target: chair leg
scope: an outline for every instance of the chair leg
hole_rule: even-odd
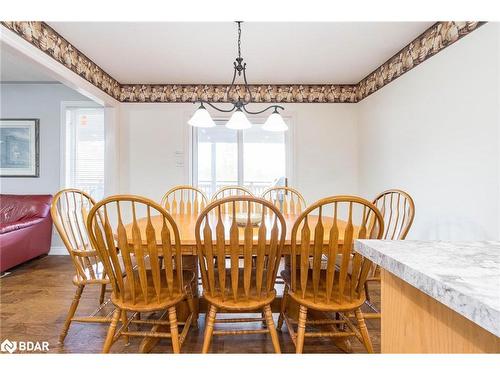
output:
[[[358,308],[355,312],[355,314],[358,324],[359,329],[363,339],[363,343],[368,353],[374,353],[372,344],[366,324],[362,313],[360,308]]]
[[[284,315],[286,307],[286,301],[289,289],[288,284],[285,284],[283,295],[281,303],[281,307],[279,316],[278,320],[277,329],[280,330],[281,330],[283,323],[284,319]]]
[[[210,346],[213,333],[217,309],[214,305],[211,305],[208,314],[206,315],[205,328],[204,340],[202,349],[202,353],[208,353]]]
[[[266,305],[263,310],[263,314],[264,314],[266,319],[267,327],[271,336],[272,341],[275,352],[276,353],[281,353],[281,351],[278,337],[275,325],[273,320],[272,313],[270,305]]]
[[[368,286],[369,284],[366,280],[365,283],[365,292],[366,298],[368,302],[371,302],[370,293],[369,295],[369,290]]]
[[[299,314],[298,325],[296,343],[296,353],[299,354],[303,352],[303,347],[304,343],[305,333],[307,314],[307,307],[300,305]]]
[[[109,351],[113,343],[114,336],[116,328],[118,321],[120,318],[121,312],[117,307],[113,314],[112,320],[108,329],[107,335],[103,346],[102,353],[109,353]]]
[[[101,287],[101,289],[99,301],[99,305],[102,305],[104,301],[106,290],[106,288],[107,284],[102,284]]]
[[[123,330],[124,332],[128,331],[128,326],[127,328],[126,326],[128,318],[127,316],[127,312],[124,310],[122,310],[121,313],[121,317],[122,325],[126,327],[124,328]],[[130,343],[130,339],[129,336],[125,335],[125,344],[127,347]]]
[[[180,346],[178,328],[177,322],[176,311],[175,306],[173,306],[168,309],[168,313],[170,326],[170,330],[173,349],[174,354],[179,354],[180,352]]]
[[[195,328],[198,328],[198,320],[199,316],[195,307],[194,298],[191,287],[190,285],[187,289],[187,300],[190,312],[193,313],[193,320],[192,324],[193,324]]]
[[[79,304],[80,298],[82,294],[84,287],[84,285],[79,285],[76,291],[65,321],[62,331],[59,338],[59,344],[63,344],[68,332],[72,319],[74,316],[76,311]]]

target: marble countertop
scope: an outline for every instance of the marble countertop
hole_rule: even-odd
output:
[[[456,242],[434,241],[411,241],[357,240],[355,244],[355,250],[388,271],[472,321],[500,338],[500,242]]]

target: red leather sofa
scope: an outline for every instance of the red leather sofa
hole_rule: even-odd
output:
[[[52,195],[16,195],[0,194],[0,273],[26,261],[49,252],[51,244],[52,226],[52,221],[50,213],[50,207],[52,200]]]

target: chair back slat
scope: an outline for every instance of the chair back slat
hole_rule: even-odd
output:
[[[261,293],[263,284],[266,289],[270,289],[268,285],[264,283],[264,270],[265,264],[266,242],[267,230],[265,217],[266,215],[266,210],[264,207],[261,211],[261,220],[260,225],[258,231],[257,245],[256,266],[256,290],[258,295],[262,294]],[[276,233],[272,233],[271,238],[277,237]]]
[[[357,238],[381,238],[384,232],[383,218],[378,209],[371,203],[360,197],[348,196],[336,196],[323,199],[306,208],[298,217],[291,231],[291,290],[302,298],[311,299],[313,303],[340,304],[349,303],[364,297],[364,285],[372,262],[354,251],[353,244]],[[324,265],[326,259],[326,268]]]
[[[250,286],[252,270],[253,248],[253,230],[254,228],[251,222],[251,216],[252,209],[250,200],[247,203],[247,220],[246,225],[244,231],[244,242],[243,253],[244,271],[243,280],[245,296],[248,299],[250,291]]]
[[[300,261],[301,259],[300,266],[300,281],[301,289],[303,293],[302,297],[305,298],[306,287],[309,275],[309,259],[310,237],[310,231],[308,221],[306,216],[301,233],[301,238]]]
[[[348,215],[348,220],[344,231],[342,251],[342,257],[340,266],[339,283],[338,289],[339,291],[340,303],[343,302],[346,283],[346,279],[348,274],[348,270],[349,264],[351,260],[350,257],[352,252],[353,234],[352,211],[352,202],[349,202]]]
[[[297,190],[293,188],[284,186],[276,186],[278,187],[273,187],[266,190],[261,194],[262,198],[274,203],[275,206],[279,208],[281,212],[285,215],[289,214],[296,215],[300,214],[306,206],[305,200],[301,193]]]
[[[132,217],[133,215],[132,229],[133,245],[134,253],[138,268],[138,276],[141,290],[145,300],[145,303],[148,303],[148,292],[147,294],[148,283],[146,269],[145,255],[143,251],[143,246],[142,239],[139,227],[137,223],[137,218],[135,201],[131,204],[132,208]]]
[[[106,207],[104,209],[104,221],[101,215],[99,218],[104,228],[104,236],[105,242],[100,243],[100,247],[109,249],[109,260],[107,257],[102,260],[110,266],[112,266],[112,269],[116,271],[108,274],[112,283],[116,283],[120,290],[124,291],[124,281],[121,277],[115,278],[114,276],[115,274],[119,275],[121,270],[122,266],[120,262],[119,250],[115,244],[116,240],[108,217]],[[98,228],[98,222],[96,219],[95,224],[97,230]],[[87,228],[90,221],[87,218]],[[98,235],[102,236],[101,230]],[[90,211],[89,214],[90,217]]]
[[[315,227],[314,234],[313,262],[312,279],[313,285],[314,295],[315,301],[318,294],[321,269],[322,254],[323,250],[324,232],[324,228],[322,222],[322,209],[320,206],[318,220]]]
[[[149,254],[149,261],[151,264],[151,270],[156,297],[156,302],[160,304],[161,284],[161,270],[157,245],[156,240],[156,234],[151,219],[151,209],[148,205],[147,210],[147,217],[146,232],[145,230],[147,245],[147,250]]]
[[[174,265],[172,244],[172,240],[169,226],[167,224],[165,217],[162,220],[161,237],[163,258],[165,263],[164,266],[165,276],[167,287],[168,295],[172,296],[174,292]],[[180,272],[183,269],[179,269]]]
[[[232,208],[231,222],[230,233],[230,264],[231,288],[233,296],[235,303],[238,299],[239,273],[239,245],[240,241],[239,234],[239,229],[238,225],[236,221],[236,202],[233,201],[231,206]]]
[[[334,279],[337,256],[339,248],[339,230],[337,222],[337,202],[333,202],[333,220],[329,235],[328,254],[327,264],[326,285],[326,302],[329,303],[334,285]]]
[[[214,257],[213,250],[212,230],[210,224],[207,219],[206,225],[204,229],[204,238],[206,238],[204,245],[204,252],[208,260],[206,264],[207,269],[208,273],[208,279],[210,284],[210,288],[212,292],[212,294],[215,289],[215,275],[214,262],[212,261]]]
[[[84,282],[94,280],[102,280],[105,276],[103,273],[103,266],[100,262],[97,252],[92,247],[90,243],[86,226],[86,214],[95,203],[93,199],[85,192],[75,189],[64,189],[57,193],[52,201],[51,210],[51,215],[55,226],[68,252],[71,256],[75,269],[77,280]]]
[[[232,299],[235,303],[251,298],[260,298],[273,290],[286,232],[285,221],[278,209],[271,203],[262,199],[250,196],[232,196],[211,202],[201,213],[196,224],[195,233],[203,285],[206,295]],[[256,226],[253,221],[255,211],[261,215],[261,222]],[[237,206],[241,207],[241,214],[237,210]],[[223,207],[228,208],[225,213]],[[210,250],[215,246],[215,251]]]
[[[217,266],[219,270],[225,270],[225,261],[226,257],[225,250],[225,233],[222,215],[221,206],[218,206],[216,214],[217,215],[216,236],[217,258]],[[226,272],[219,272],[219,284],[222,296],[222,300],[226,299],[225,298],[226,288]],[[211,241],[211,232],[209,235],[207,232],[207,236],[204,236],[205,242]],[[215,289],[214,285],[211,290],[214,291]],[[207,223],[208,221],[208,215],[207,217]],[[204,229],[207,231],[207,228]]]
[[[280,222],[278,226],[278,216],[274,214],[273,221],[272,219],[273,225],[270,234],[269,249],[269,253],[267,261],[269,270],[275,270],[274,272],[276,273],[278,268],[281,257],[282,248],[277,241],[280,239],[281,231],[284,229]],[[276,275],[270,272],[268,272],[263,275],[266,281],[266,288],[265,292],[267,297],[269,291],[273,288],[275,281]],[[263,209],[266,210],[266,208]]]
[[[110,197],[96,203],[89,213],[87,223],[91,242],[98,252],[102,260],[107,274],[109,275],[114,295],[124,303],[145,305],[158,303],[167,296],[173,296],[183,293],[182,268],[182,257],[178,229],[171,215],[160,205],[146,198],[128,195]],[[161,220],[153,220],[152,216],[157,216]],[[164,261],[159,261],[160,255]]]
[[[117,229],[118,245],[124,264],[124,270],[126,275],[130,275],[126,279],[128,287],[131,294],[132,302],[135,306],[136,302],[135,277],[133,275],[133,265],[132,263],[133,249],[134,248],[130,249],[127,233],[122,220],[122,214],[120,205],[120,201],[116,201],[116,204],[118,219]],[[104,208],[106,220],[106,224],[109,225],[111,230],[110,220],[108,213],[108,208],[106,205]],[[114,270],[116,273],[115,277],[118,277],[118,270]]]
[[[187,185],[179,185],[166,192],[162,198],[161,205],[170,213],[174,215],[182,215],[191,214],[197,216],[201,210],[205,207],[208,202],[206,195],[200,189]]]

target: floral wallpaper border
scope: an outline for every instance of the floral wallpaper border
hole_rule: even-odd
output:
[[[128,84],[122,85],[120,101],[125,102],[192,102],[200,99],[205,101],[227,103],[240,97],[253,102],[286,103],[356,103],[356,85],[302,85],[298,84],[280,85],[267,84],[259,85],[249,85],[251,96],[245,89],[243,85],[235,85],[233,89],[229,91],[230,85],[207,85],[203,84],[195,85],[153,85]]]
[[[121,84],[112,77],[44,22],[36,21],[1,21],[3,25],[71,70],[114,98],[122,102],[159,102],[163,103],[182,102],[191,102],[201,99],[206,101],[226,103],[241,96],[253,102],[304,103],[355,103],[360,101],[396,79],[453,43],[477,29],[487,22],[465,21],[461,22],[451,21],[437,22],[379,67],[369,74],[357,84],[348,85],[330,84],[325,85],[313,84],[298,84],[278,85],[272,84],[250,85],[251,99],[242,85],[236,85],[230,92],[228,84]]]
[[[44,52],[63,65],[109,95],[118,100],[120,96],[121,86],[119,82],[113,78],[52,28],[44,22],[36,21],[1,21],[1,24],[8,28],[39,49]]]
[[[442,50],[486,23],[487,22],[464,21],[460,22],[454,21],[448,21],[444,22],[438,22],[433,25],[379,67],[369,74],[357,84],[356,96],[358,101],[360,101],[396,79]]]

